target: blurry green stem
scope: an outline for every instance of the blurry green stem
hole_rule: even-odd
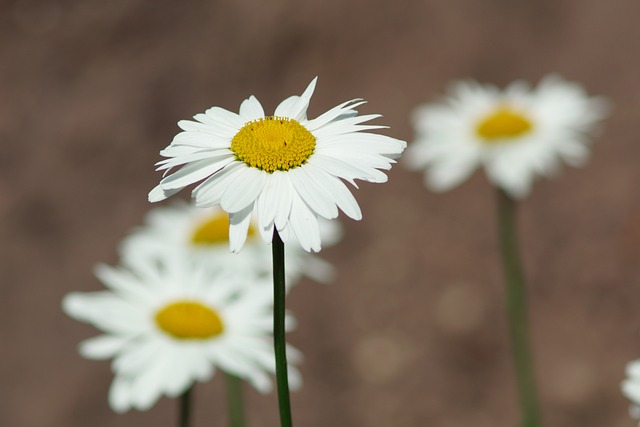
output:
[[[185,391],[180,397],[179,412],[179,427],[189,427],[190,421],[191,399],[192,389],[191,387]]]
[[[281,422],[281,427],[292,427],[286,355],[285,322],[285,267],[284,244],[278,233],[277,229],[274,228],[272,245],[273,263],[274,299],[274,347],[276,363],[276,375],[280,416]]]
[[[521,427],[539,427],[541,420],[534,377],[527,316],[527,311],[524,280],[519,254],[517,238],[516,213],[516,202],[507,194],[503,190],[497,189],[497,205],[498,227],[500,246],[506,283],[506,300],[509,329],[514,362],[515,366],[522,419]]]
[[[244,427],[245,425],[243,392],[242,387],[242,380],[234,375],[225,372],[227,400],[228,404],[229,426],[232,427]]]

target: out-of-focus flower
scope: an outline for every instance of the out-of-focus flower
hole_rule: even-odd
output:
[[[630,415],[635,419],[640,421],[640,360],[635,360],[628,363],[626,369],[627,378],[622,382],[621,387],[623,393],[632,403],[629,409]]]
[[[80,353],[90,359],[113,359],[112,367],[115,376],[109,392],[109,403],[115,411],[122,412],[132,408],[143,410],[150,408],[161,395],[175,397],[187,390],[197,381],[205,381],[211,378],[217,368],[246,380],[261,392],[268,392],[271,387],[270,374],[275,372],[272,339],[272,323],[273,301],[270,286],[263,284],[252,286],[239,282],[237,277],[211,274],[210,270],[196,267],[186,256],[138,257],[127,261],[127,268],[115,268],[102,265],[97,268],[96,274],[109,290],[90,293],[70,293],[63,300],[63,310],[73,318],[89,323],[102,330],[104,334],[81,342]],[[289,366],[291,386],[298,386],[301,380],[298,370]],[[298,351],[289,346],[290,362],[296,362],[301,357]],[[290,327],[294,319],[288,317]]]
[[[122,247],[123,259],[134,259],[140,256],[155,256],[158,252],[174,254],[179,253],[188,254],[193,260],[215,271],[246,277],[249,284],[257,276],[272,276],[272,260],[271,247],[266,245],[257,235],[257,225],[253,217],[248,229],[248,237],[242,252],[235,254],[229,252],[229,215],[218,207],[206,208],[199,208],[178,200],[170,206],[165,206],[152,209],[146,216],[144,226],[135,229],[123,242]],[[285,246],[287,261],[287,284],[292,285],[303,275],[321,282],[329,282],[335,274],[332,265],[315,255],[304,252],[296,242]],[[335,244],[341,237],[341,228],[339,222],[320,219],[319,225],[322,239],[325,244]]]
[[[416,169],[426,168],[425,183],[436,192],[448,190],[462,182],[479,166],[483,166],[489,180],[517,199],[527,196],[537,175],[551,176],[558,169],[561,161],[573,166],[583,165],[588,157],[591,134],[600,120],[605,117],[608,110],[607,102],[599,97],[589,97],[581,86],[552,75],[544,78],[534,90],[522,81],[513,82],[504,90],[470,81],[456,83],[442,102],[420,106],[416,109],[413,119],[417,139],[409,148],[405,158],[409,166]]]
[[[229,246],[234,253],[241,249],[247,236],[252,216],[255,212],[258,232],[265,241],[271,242],[275,226],[284,242],[292,233],[306,251],[320,251],[321,239],[318,218],[336,219],[339,209],[352,219],[361,220],[361,211],[355,199],[342,180],[355,184],[356,179],[379,183],[387,181],[387,176],[380,170],[388,170],[406,146],[405,142],[384,135],[362,132],[384,127],[362,124],[380,116],[376,114],[357,116],[356,108],[365,102],[358,99],[344,102],[312,120],[307,119],[307,109],[316,85],[315,78],[301,96],[291,96],[279,104],[272,116],[266,116],[260,103],[253,95],[242,103],[238,114],[216,107],[194,117],[195,121],[181,121],[177,124],[183,129],[160,154],[169,158],[158,163],[158,169],[168,172],[177,167],[181,168],[167,176],[148,194],[151,202],[163,200],[189,185],[204,180],[191,193],[198,207],[220,206],[230,217]]]

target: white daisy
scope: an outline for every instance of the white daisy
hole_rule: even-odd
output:
[[[264,244],[257,234],[257,226],[254,215],[248,229],[248,237],[243,250],[237,254],[229,253],[229,216],[218,207],[204,209],[179,201],[172,205],[153,209],[145,216],[145,225],[137,229],[122,242],[123,259],[130,259],[140,256],[152,256],[158,252],[172,253],[181,252],[187,253],[196,261],[216,271],[245,276],[248,283],[256,275],[271,277],[272,271],[271,247]],[[331,264],[303,250],[296,244],[290,244],[285,246],[287,265],[287,284],[291,285],[303,275],[325,283],[331,281],[335,273]],[[342,236],[339,222],[322,220],[319,222],[322,241],[329,244],[335,244]]]
[[[271,387],[270,374],[275,372],[272,338],[273,297],[269,285],[248,286],[228,277],[211,275],[210,270],[194,267],[190,260],[177,256],[141,257],[129,261],[127,269],[99,266],[95,274],[108,287],[107,291],[88,293],[70,293],[63,299],[63,309],[71,317],[89,323],[102,330],[105,334],[83,341],[80,346],[80,354],[91,359],[113,359],[112,367],[115,375],[109,394],[109,403],[115,411],[122,412],[132,408],[143,410],[150,408],[161,395],[176,397],[188,389],[195,381],[206,381],[212,377],[216,368],[245,379],[261,392],[268,392]],[[290,379],[293,387],[300,385],[300,377],[296,368],[290,367]],[[289,347],[290,362],[300,360],[300,354],[293,348]]]
[[[169,197],[188,185],[205,180],[191,192],[198,207],[219,206],[230,215],[230,249],[235,252],[241,249],[246,238],[252,213],[256,213],[259,233],[265,241],[271,242],[275,225],[284,242],[292,232],[305,250],[319,251],[322,245],[317,216],[331,219],[338,216],[338,208],[351,218],[361,220],[361,211],[355,199],[341,179],[355,185],[355,179],[378,183],[386,182],[387,176],[380,170],[388,170],[406,146],[405,142],[384,135],[362,132],[385,127],[361,124],[381,116],[374,114],[357,116],[356,108],[365,102],[358,99],[344,102],[312,120],[307,119],[307,109],[316,84],[315,78],[301,96],[291,96],[278,105],[273,116],[266,116],[260,102],[252,95],[242,103],[238,114],[216,107],[194,117],[196,121],[181,121],[177,124],[183,129],[160,154],[169,158],[158,163],[158,170],[166,170],[165,174],[181,165],[179,170],[165,177],[149,194],[149,201],[156,202]]]
[[[566,81],[557,76],[546,76],[534,90],[522,81],[514,82],[504,90],[471,82],[459,82],[452,87],[448,97],[441,102],[417,107],[413,119],[417,135],[415,143],[409,147],[405,161],[413,168],[427,168],[425,178],[427,185],[435,191],[445,191],[461,183],[479,166],[483,166],[490,181],[516,198],[522,198],[528,194],[536,175],[552,175],[558,168],[561,160],[573,166],[583,165],[588,157],[590,136],[596,125],[607,113],[607,103],[601,98],[588,96],[580,85]]]

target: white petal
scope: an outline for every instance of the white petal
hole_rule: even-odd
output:
[[[375,169],[387,170],[391,169],[391,164],[396,162],[395,161],[385,156],[369,151],[353,151],[346,148],[341,148],[334,146],[330,147],[321,147],[316,150],[315,155],[329,157],[352,165],[360,169],[367,171],[371,174],[377,172]]]
[[[130,339],[111,335],[101,335],[96,337],[85,340],[80,343],[79,351],[82,356],[89,359],[96,359],[101,360],[113,357],[114,355],[118,353],[129,340]]]
[[[239,113],[242,118],[247,122],[266,117],[263,108],[260,103],[255,96],[251,96],[242,102]]]
[[[144,367],[159,355],[160,346],[157,341],[144,341],[135,346],[132,346],[128,351],[121,354],[113,359],[112,366],[115,371],[130,374],[136,374]]]
[[[108,397],[109,404],[114,411],[118,413],[123,413],[131,408],[131,385],[129,380],[121,376],[116,375],[113,380],[110,387]]]
[[[458,185],[470,176],[475,170],[478,164],[478,159],[473,157],[464,158],[462,155],[450,161],[442,161],[434,163],[432,167],[427,172],[429,187],[435,191],[446,191]]]
[[[262,190],[267,179],[267,173],[255,168],[245,166],[242,170],[234,179],[230,181],[222,196],[220,203],[222,209],[230,213],[237,212],[243,209],[249,204],[253,204]]]
[[[258,229],[261,236],[264,242],[268,243],[272,242],[273,238],[273,234],[275,225],[274,222],[270,222],[272,223],[266,223],[266,225],[259,225]]]
[[[179,170],[171,175],[161,180],[160,184],[164,189],[171,190],[180,188],[180,189],[208,177],[234,161],[234,158],[231,154],[224,157],[211,163],[211,160],[203,160],[184,166]]]
[[[626,367],[625,371],[628,376],[636,378],[640,378],[640,360],[636,360],[629,362]]]
[[[354,180],[358,179],[370,182],[379,183],[385,183],[388,179],[386,175],[376,169],[358,164],[347,162],[333,156],[327,156],[317,153],[308,160],[309,163],[317,166],[330,174],[346,180],[355,185]]]
[[[243,168],[243,163],[239,162],[233,162],[197,186],[192,192],[192,197],[195,199],[197,207],[210,207],[219,204],[224,192],[229,184],[236,176],[242,172]]]
[[[178,188],[170,190],[166,190],[161,187],[161,185],[158,185],[151,190],[148,195],[148,201],[152,203],[159,202],[166,199],[179,192],[183,188]]]
[[[306,119],[306,111],[308,107],[310,99],[315,89],[317,78],[316,76],[311,82],[300,97],[291,97],[282,102],[276,109],[275,114],[277,116],[289,117],[298,121]]]
[[[400,154],[405,149],[406,142],[383,135],[366,133],[354,133],[356,134],[341,135],[333,137],[329,137],[322,140],[320,144],[327,147],[334,146],[337,148],[346,149],[353,151],[357,151],[372,152],[387,156]]]
[[[279,171],[276,171],[269,175],[265,183],[263,190],[260,195],[257,202],[258,222],[260,224],[260,228],[266,228],[266,226],[270,224],[272,225],[278,211],[278,201],[277,197],[279,193],[278,185],[281,185],[281,179],[283,172]]]
[[[323,187],[318,185],[314,180],[315,176],[309,176],[306,167],[299,167],[288,171],[290,181],[296,191],[313,212],[328,219],[332,219],[338,216],[338,210],[332,197],[327,193]]]
[[[309,131],[313,131],[323,126],[346,113],[351,111],[366,102],[361,99],[352,99],[354,100],[347,101],[331,109],[314,119],[309,121],[306,126]]]
[[[252,203],[242,210],[234,213],[230,213],[229,216],[230,225],[229,234],[230,250],[235,253],[240,251],[246,240],[254,204]]]
[[[132,406],[139,410],[148,410],[160,397],[162,393],[162,383],[164,379],[164,375],[167,371],[167,363],[168,359],[167,354],[156,354],[143,369],[132,382],[131,394]]]
[[[226,148],[222,148],[224,149],[206,150],[197,151],[187,155],[182,155],[162,160],[156,163],[157,171],[169,169],[189,163],[194,163],[201,160],[209,160],[224,156],[233,155],[232,151]],[[163,152],[160,153],[164,156]]]
[[[277,210],[275,218],[275,223],[279,231],[285,227],[291,211],[294,189],[286,172],[277,171],[272,174],[271,179],[280,181],[274,186],[274,191],[276,194],[274,197],[274,201],[277,207]]]
[[[213,119],[204,114],[199,114],[195,116],[196,119],[207,123],[206,124],[185,120],[179,121],[178,126],[186,132],[210,136],[228,141],[236,134],[240,127],[236,127],[225,121],[221,122]],[[205,116],[208,119],[204,120]]]
[[[317,184],[323,187],[326,191],[330,195],[337,205],[346,215],[355,220],[362,220],[362,214],[358,204],[352,194],[348,189],[343,182],[339,179],[310,163],[306,163],[303,167],[311,172],[314,180]]]
[[[175,135],[170,145],[165,150],[169,150],[180,147],[196,149],[209,149],[228,148],[230,145],[230,140],[221,136],[215,135],[208,133],[184,131]]]
[[[245,122],[238,114],[234,113],[222,108],[218,107],[213,107],[204,112],[206,115],[215,121],[219,124],[224,125],[232,129],[238,130],[244,126]]]
[[[299,97],[294,95],[282,101],[275,109],[274,116],[279,117],[291,117],[290,111],[292,111],[293,107],[297,104]]]
[[[318,252],[321,248],[320,232],[317,217],[302,200],[296,192],[293,192],[293,200],[289,220],[292,230],[295,234],[300,245],[304,249],[308,252],[312,251]]]

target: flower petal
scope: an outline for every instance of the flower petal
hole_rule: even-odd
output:
[[[301,96],[293,96],[284,100],[275,110],[275,116],[289,117],[297,121],[300,121],[306,119],[306,112],[317,82],[317,76],[310,83]]]
[[[312,164],[308,163],[304,165],[304,169],[308,170],[313,177],[313,180],[320,186],[325,189],[328,194],[330,194],[337,206],[348,216],[353,219],[358,220],[362,220],[362,214],[358,204],[352,194],[342,181],[334,176],[328,173]]]
[[[309,173],[305,167],[299,167],[288,171],[290,180],[294,188],[311,210],[317,214],[328,219],[332,219],[338,216],[338,210],[333,199],[328,192],[313,179],[316,177],[309,176]]]
[[[265,114],[263,108],[260,103],[255,96],[251,96],[242,102],[239,113],[242,118],[247,122],[253,121],[265,117]]]
[[[222,196],[220,203],[221,208],[227,212],[231,213],[240,211],[250,204],[253,204],[262,190],[267,179],[267,173],[256,168],[246,167],[241,168],[242,172],[235,176],[233,180],[229,182]]]
[[[289,218],[289,223],[299,242],[302,248],[308,252],[312,251],[317,252],[321,249],[321,243],[320,232],[317,218],[296,192],[293,192],[293,197],[290,217]]]
[[[82,356],[89,359],[96,359],[100,360],[110,358],[119,352],[131,339],[112,335],[101,335],[83,341],[80,345],[79,351]]]
[[[254,205],[254,203],[252,203],[243,209],[237,212],[229,214],[229,219],[230,225],[229,234],[230,250],[234,253],[240,252],[246,240],[249,226]]]
[[[206,178],[223,168],[234,161],[234,157],[231,155],[226,155],[212,162],[211,160],[203,160],[188,164],[184,166],[174,173],[161,180],[160,185],[165,190],[181,189],[188,185],[189,185]]]

